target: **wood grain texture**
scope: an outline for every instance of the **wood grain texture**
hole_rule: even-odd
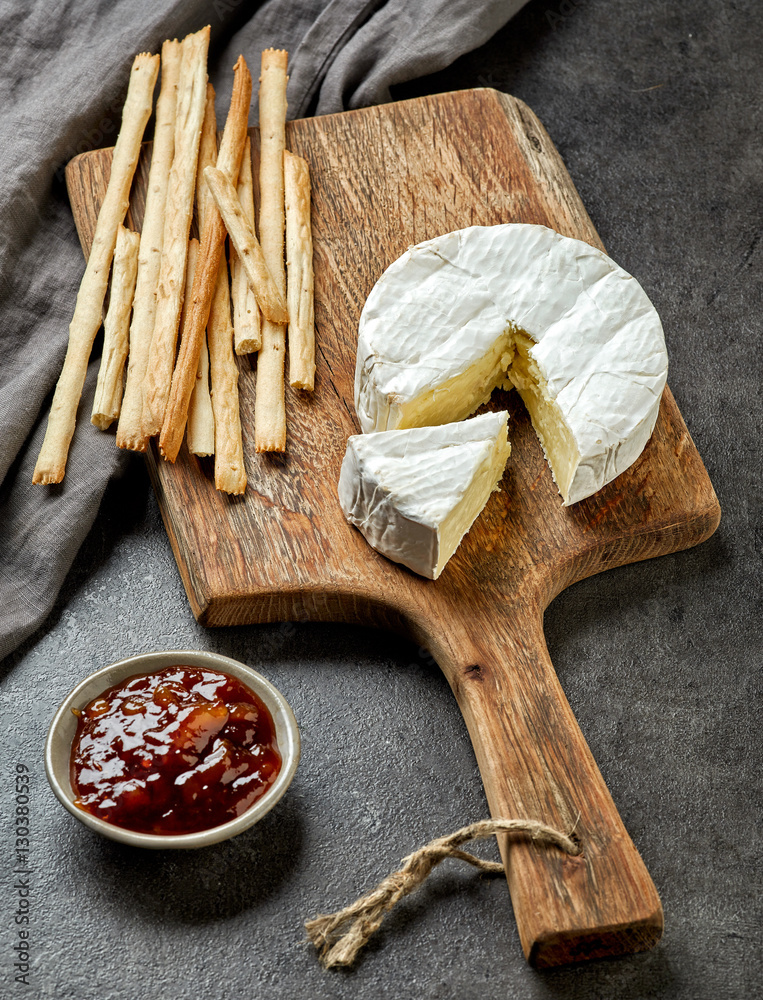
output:
[[[312,397],[287,389],[288,449],[285,455],[256,455],[253,436],[254,373],[247,358],[240,359],[240,393],[249,483],[245,497],[232,499],[215,491],[209,463],[189,455],[184,445],[174,467],[147,455],[154,485],[193,612],[207,626],[295,619],[354,621],[402,630],[435,654],[464,713],[494,816],[538,819],[579,835],[584,853],[573,859],[547,847],[501,843],[524,954],[538,967],[650,948],[662,934],[662,910],[654,886],[619,816],[556,678],[543,638],[544,607],[567,585],[604,569],[686,548],[707,538],[719,523],[719,507],[709,479],[668,388],[653,437],[636,464],[595,496],[564,509],[517,393],[496,392],[490,406],[509,409],[513,452],[503,482],[437,582],[426,581],[376,554],[344,519],[335,494],[347,436],[358,431],[352,397],[357,324],[364,301],[381,272],[411,244],[472,224],[533,222],[602,246],[561,161],[539,121],[522,102],[490,90],[475,90],[288,123],[287,145],[308,160],[312,176],[317,372]],[[70,163],[66,178],[85,253],[108,175],[111,152],[85,153]],[[140,222],[148,147],[133,194],[130,225]],[[253,156],[257,158],[258,138],[253,129]]]

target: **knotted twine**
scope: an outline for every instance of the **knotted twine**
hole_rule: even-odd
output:
[[[460,849],[460,845],[470,840],[487,838],[501,832],[556,846],[569,855],[579,855],[582,849],[571,837],[538,821],[513,819],[480,820],[447,836],[436,839],[403,859],[402,868],[388,876],[373,890],[350,905],[332,914],[321,914],[305,923],[308,938],[319,952],[319,959],[325,969],[353,965],[359,952],[380,926],[387,914],[401,898],[415,890],[427,877],[433,868],[447,857],[460,859],[485,872],[499,874],[505,872],[502,864],[482,859]]]

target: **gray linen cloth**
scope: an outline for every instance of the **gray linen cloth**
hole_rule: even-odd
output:
[[[32,473],[45,431],[51,395],[65,355],[69,324],[84,263],[63,182],[63,167],[74,154],[115,143],[132,57],[139,51],[159,52],[162,41],[211,24],[210,74],[219,94],[218,117],[226,112],[234,60],[242,52],[256,75],[261,49],[272,45],[290,51],[289,118],[328,113],[389,101],[391,86],[443,69],[460,55],[481,45],[521,7],[525,0],[287,0],[251,4],[243,0],[132,0],[108,4],[87,0],[74,4],[36,0],[16,4],[0,2],[0,97],[3,109],[0,125],[0,344],[0,659],[44,622],[78,549],[92,525],[108,481],[137,459],[116,449],[113,433],[100,433],[89,422],[99,359],[91,361],[63,483],[53,487],[32,486]],[[256,88],[251,122],[257,121]]]

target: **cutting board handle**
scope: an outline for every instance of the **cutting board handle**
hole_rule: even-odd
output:
[[[452,686],[470,733],[493,817],[537,819],[579,839],[583,853],[572,858],[554,847],[499,838],[522,947],[529,962],[540,967],[645,950],[655,945],[662,935],[663,917],[660,899],[644,864],[626,830],[557,679],[544,639],[540,607],[512,605],[509,617],[497,623],[493,633],[477,631],[476,623],[460,622],[452,615],[441,617],[427,641]]]

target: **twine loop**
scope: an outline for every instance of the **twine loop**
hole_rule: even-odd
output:
[[[321,963],[326,969],[352,965],[360,951],[380,926],[387,914],[401,898],[415,890],[427,877],[435,866],[448,857],[459,859],[487,873],[502,874],[504,869],[502,864],[482,859],[460,849],[460,845],[475,839],[483,839],[501,833],[557,847],[573,857],[581,853],[581,847],[572,837],[538,821],[514,819],[480,820],[451,834],[432,841],[403,859],[402,868],[386,877],[376,888],[348,906],[332,914],[321,914],[305,923],[308,938],[318,951]]]

